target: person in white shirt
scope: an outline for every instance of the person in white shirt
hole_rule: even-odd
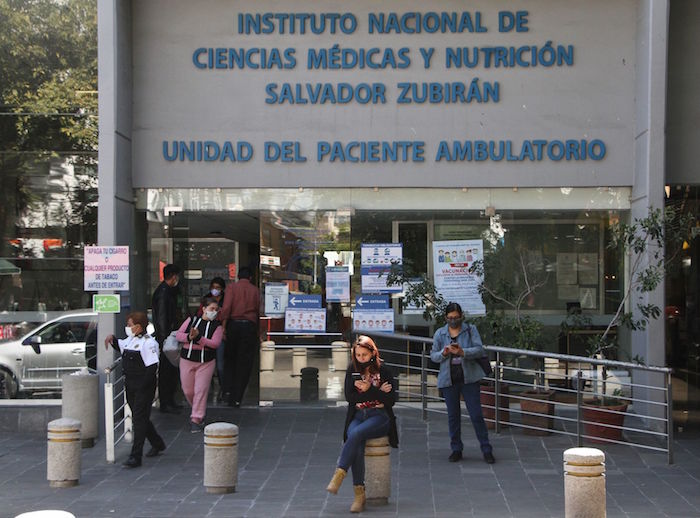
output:
[[[166,447],[165,443],[156,430],[150,419],[151,408],[157,383],[157,373],[159,358],[159,346],[157,341],[145,332],[148,324],[147,315],[143,312],[134,312],[128,315],[125,330],[126,338],[115,341],[114,335],[109,335],[105,340],[105,348],[108,349],[110,345],[121,353],[127,400],[132,412],[134,438],[130,457],[122,464],[129,468],[139,467],[142,462],[142,456],[145,439],[149,440],[151,448],[146,454],[147,458],[159,455]]]

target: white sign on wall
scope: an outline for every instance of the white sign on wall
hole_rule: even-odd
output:
[[[132,110],[134,187],[321,187],[468,187],[627,186],[633,184],[636,49],[639,2],[633,0],[570,2],[535,0],[520,4],[476,0],[466,3],[436,0],[428,7],[419,0],[386,3],[366,0],[340,4],[329,0],[277,2],[270,0],[252,2],[152,0],[132,4],[133,104],[122,108]],[[193,170],[205,172],[193,178]]]
[[[365,311],[356,309],[353,313],[353,331],[368,332],[374,331],[381,332],[394,332],[394,314],[393,310],[373,310]]]
[[[266,316],[273,316],[280,317],[284,315],[287,306],[289,290],[287,283],[281,283],[269,282],[265,284],[265,301],[264,310]]]
[[[84,251],[84,291],[112,290],[129,291],[129,246],[85,246]]]
[[[468,272],[475,261],[483,259],[483,240],[461,240],[459,241],[433,241],[433,250],[434,283],[438,291],[446,301],[459,303],[463,310],[470,315],[485,315],[485,307],[478,289],[483,277]]]

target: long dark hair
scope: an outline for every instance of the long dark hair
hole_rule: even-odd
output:
[[[444,312],[445,316],[450,313],[456,311],[461,315],[459,316],[463,316],[463,311],[459,303],[454,302],[450,302],[446,307]]]
[[[353,366],[355,372],[362,372],[361,368],[359,367],[355,353],[357,347],[361,347],[366,349],[372,353],[374,360],[374,362],[370,364],[368,368],[369,372],[375,374],[379,372],[381,363],[381,360],[378,349],[373,339],[365,335],[358,336],[353,345],[351,350]]]

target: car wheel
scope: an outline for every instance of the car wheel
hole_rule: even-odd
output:
[[[0,398],[5,399],[13,399],[17,397],[18,388],[17,383],[12,374],[8,371],[4,369],[0,369]]]

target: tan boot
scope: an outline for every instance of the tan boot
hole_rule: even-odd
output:
[[[327,491],[333,494],[337,494],[338,491],[347,472],[341,468],[336,468],[333,476],[327,487]]]
[[[350,511],[352,513],[360,513],[364,511],[366,499],[365,492],[365,485],[354,485],[354,500],[351,506]]]

